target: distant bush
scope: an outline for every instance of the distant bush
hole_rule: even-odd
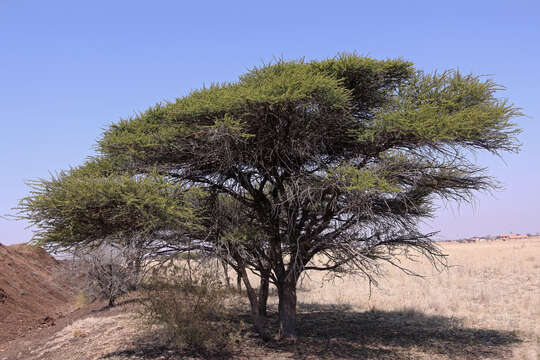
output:
[[[144,287],[145,298],[141,312],[142,317],[151,325],[163,325],[170,342],[175,347],[192,351],[205,355],[222,355],[229,352],[233,343],[239,337],[239,332],[228,319],[226,308],[226,301],[231,299],[232,293],[215,275],[207,271],[192,272],[176,267],[173,272],[167,271],[167,276],[158,276],[154,273],[153,277]]]

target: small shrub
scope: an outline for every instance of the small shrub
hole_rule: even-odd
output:
[[[75,339],[76,338],[84,337],[88,335],[84,330],[80,329],[75,329],[72,331],[72,335]]]
[[[77,249],[73,254],[73,258],[67,267],[69,273],[78,284],[78,286],[92,302],[97,299],[107,300],[110,307],[115,306],[116,299],[121,296],[136,288],[139,280],[139,276],[129,264],[129,260],[121,250],[105,245],[98,248],[85,248]]]
[[[213,274],[206,272],[195,274],[185,271],[175,271],[174,276],[160,277],[154,275],[151,281],[145,286],[146,298],[141,314],[145,320],[152,324],[163,325],[168,335],[168,339],[173,346],[206,355],[217,355],[229,352],[232,344],[238,335],[238,331],[227,318],[226,307],[226,302],[232,293]]]

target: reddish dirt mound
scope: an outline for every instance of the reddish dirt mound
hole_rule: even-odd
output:
[[[52,326],[56,317],[61,316],[62,306],[66,306],[74,294],[68,286],[55,279],[56,272],[61,271],[62,265],[43,249],[21,244],[5,246],[0,243],[0,344],[20,336],[29,330],[38,327]]]

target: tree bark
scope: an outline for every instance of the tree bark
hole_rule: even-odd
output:
[[[281,339],[296,339],[296,304],[297,300],[296,289],[296,280],[286,279],[277,283],[278,290],[279,302],[278,310],[279,308],[279,320],[280,324],[279,335]]]
[[[228,264],[224,261],[220,261],[223,269],[224,270],[224,274],[227,288],[230,289],[231,289],[231,285],[230,280],[228,269]]]
[[[237,275],[237,291],[240,292],[242,291],[242,276],[239,272]]]
[[[267,303],[269,292],[269,273],[261,273],[260,283],[259,294],[259,314],[264,317],[267,317]]]
[[[141,275],[143,255],[141,249],[138,249],[137,252],[134,262],[134,273],[129,275],[131,275],[131,280],[130,278],[131,283],[130,286],[131,290],[136,290],[139,288],[141,280]]]
[[[246,288],[247,295],[250,302],[252,319],[255,327],[257,331],[264,340],[268,340],[268,336],[266,332],[266,320],[264,316],[260,312],[260,306],[255,289],[253,289],[249,280],[247,272],[245,268],[240,268],[239,275],[243,281]]]

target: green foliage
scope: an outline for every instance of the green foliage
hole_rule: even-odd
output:
[[[215,121],[213,125],[206,127],[218,135],[221,134],[228,135],[234,138],[243,138],[248,139],[255,136],[255,135],[244,132],[245,124],[240,121],[235,119],[229,115],[225,115],[222,119]]]
[[[132,166],[147,167],[157,163],[178,167],[192,159],[210,171],[226,167],[238,161],[255,165],[269,155],[268,151],[274,142],[279,144],[272,152],[273,157],[264,161],[275,162],[277,157],[301,164],[286,164],[291,167],[307,164],[318,156],[340,156],[340,152],[378,155],[394,148],[426,148],[439,149],[443,146],[483,149],[497,153],[504,150],[517,151],[518,147],[515,137],[518,131],[511,119],[520,115],[519,109],[494,95],[501,88],[493,82],[473,75],[463,75],[456,71],[428,74],[415,70],[411,63],[397,59],[380,61],[351,54],[342,54],[337,57],[321,61],[282,61],[256,68],[241,76],[238,82],[215,85],[196,91],[171,103],[159,105],[136,117],[111,126],[99,143],[99,149],[105,154],[117,159],[127,158]],[[214,152],[222,147],[226,148],[228,158]],[[259,154],[259,159],[254,159],[251,153]]]
[[[195,191],[187,191],[154,172],[146,175],[133,175],[113,172],[111,161],[95,159],[78,168],[62,172],[48,180],[42,179],[30,182],[31,189],[30,196],[23,198],[20,202],[18,208],[22,217],[38,228],[33,239],[38,245],[68,247],[83,243],[96,245],[106,239],[113,239],[120,242],[127,241],[131,237],[149,235],[157,231],[196,228],[195,220],[198,216],[191,203],[190,196],[197,196]]]
[[[359,169],[350,165],[342,165],[334,169],[329,171],[327,180],[332,181],[339,186],[342,186],[346,191],[372,192],[395,193],[401,191],[400,188],[392,184],[389,180],[369,169]]]
[[[359,141],[375,143],[384,140],[410,146],[424,146],[437,143],[458,145],[484,149],[495,152],[502,150],[518,151],[518,147],[514,137],[519,131],[511,119],[521,114],[518,109],[504,100],[496,99],[495,94],[501,87],[489,80],[482,81],[480,77],[462,74],[456,71],[448,71],[441,74],[425,74],[421,72],[416,73],[391,101],[388,105],[377,111],[373,124],[357,132]]]
[[[157,161],[174,158],[178,151],[173,145],[190,138],[205,141],[212,140],[207,135],[214,129],[223,128],[222,124],[229,124],[228,129],[234,124],[236,139],[250,146],[254,146],[260,133],[257,123],[262,120],[260,113],[266,110],[277,113],[295,113],[300,118],[306,118],[305,125],[311,126],[316,130],[316,124],[308,125],[323,115],[344,116],[351,107],[350,91],[342,86],[342,80],[331,76],[308,66],[294,62],[280,62],[273,66],[265,68],[258,76],[244,77],[238,82],[212,86],[192,92],[190,95],[165,105],[159,105],[136,117],[111,126],[99,143],[100,150],[113,156],[127,156],[146,162],[150,157]],[[245,142],[245,138],[251,138],[249,142]]]

